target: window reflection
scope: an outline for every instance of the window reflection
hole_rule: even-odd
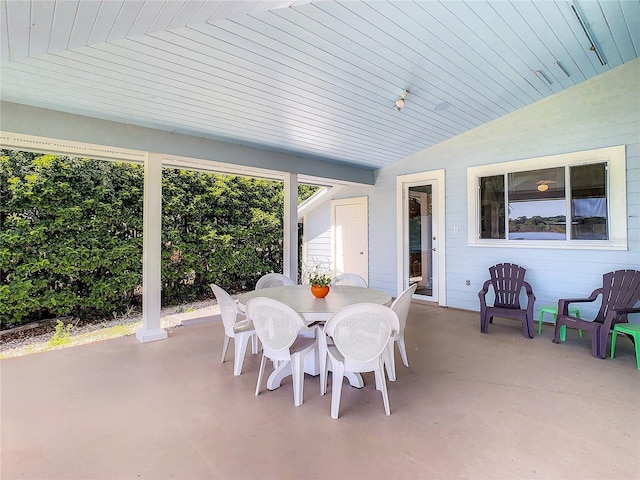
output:
[[[480,177],[480,239],[536,240],[608,240],[608,207],[606,186],[607,182],[607,163],[592,164],[538,169],[484,177]],[[571,219],[571,228],[567,229],[568,213]]]
[[[539,201],[521,202],[509,202],[509,240],[566,240],[566,205],[564,200],[537,200]]]
[[[607,227],[606,171],[606,163],[570,167],[571,180],[572,238],[582,240],[608,240]]]
[[[505,196],[504,175],[496,175],[498,176],[482,177],[480,180],[481,184],[480,188],[481,202],[481,238],[494,239],[505,239]]]
[[[509,194],[509,240],[566,240],[566,212],[564,167],[552,168],[512,173],[508,174]]]

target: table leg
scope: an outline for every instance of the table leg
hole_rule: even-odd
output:
[[[344,376],[348,379],[351,386],[357,388],[361,388],[365,385],[364,384],[362,377],[359,373],[351,372],[346,372],[345,370]]]
[[[280,387],[282,380],[292,374],[290,362],[281,362],[269,376],[267,380],[267,390],[274,390]],[[318,355],[316,351],[315,355],[309,354],[305,357],[305,373],[315,376],[319,375]],[[348,379],[351,386],[357,388],[362,388],[364,384],[362,377],[359,373],[353,372],[345,372],[345,377]],[[331,366],[329,361],[329,369],[331,372]]]
[[[292,375],[291,366],[291,361],[281,362],[269,376],[267,380],[267,390],[274,390],[281,386],[281,381],[286,377]]]

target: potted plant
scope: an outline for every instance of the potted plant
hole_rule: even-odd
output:
[[[329,293],[332,276],[328,272],[324,270],[318,265],[316,265],[310,270],[308,275],[308,279],[312,294],[318,298],[323,298]]]

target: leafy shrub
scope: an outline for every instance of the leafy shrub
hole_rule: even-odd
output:
[[[88,317],[99,316],[121,308],[135,300],[133,292],[141,282],[142,222],[142,169],[135,165],[47,155],[3,151],[0,160],[0,282],[0,315],[2,325],[72,314]]]
[[[142,272],[143,167],[132,164],[3,150],[0,155],[0,327],[71,314],[84,319],[108,317],[140,306]],[[163,305],[173,305],[211,297],[209,283],[216,283],[235,290],[251,288],[262,274],[282,269],[282,247],[283,187],[279,182],[249,178],[170,169],[164,169],[163,176],[162,262],[161,280]],[[310,186],[300,186],[301,199],[310,196],[316,189]]]

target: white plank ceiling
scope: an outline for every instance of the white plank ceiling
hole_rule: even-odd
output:
[[[275,1],[1,0],[0,5],[1,100],[246,145],[376,169],[577,84],[637,58],[640,47],[640,0],[524,1]],[[405,88],[409,91],[404,109],[396,111],[393,105]]]

